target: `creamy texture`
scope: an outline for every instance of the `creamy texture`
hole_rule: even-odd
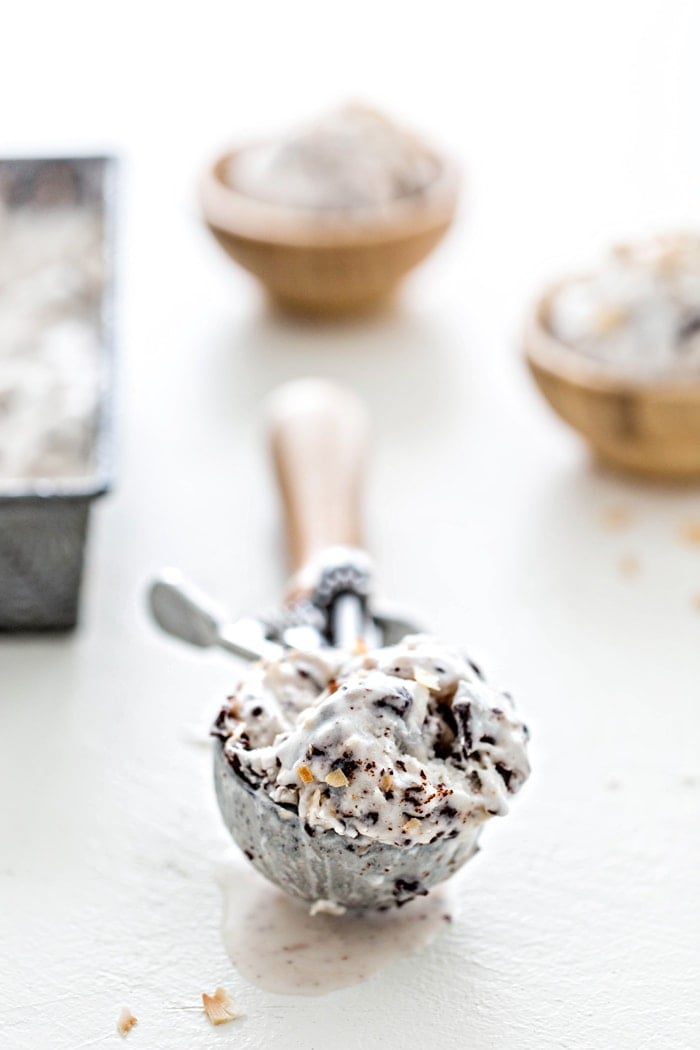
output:
[[[4,211],[0,205],[0,484],[36,479],[63,479],[84,477],[92,471],[93,437],[100,382],[100,302],[103,284],[100,216],[77,206],[36,209],[28,206]]]
[[[251,197],[281,205],[313,211],[344,210],[379,206],[422,192],[438,173],[438,160],[421,141],[377,112],[359,105],[348,105],[321,119],[311,126],[277,141],[244,149],[231,160],[227,173],[228,181],[233,187]]]
[[[632,373],[656,376],[700,376],[700,235],[688,234],[660,237],[616,248],[594,273],[567,282],[553,295],[550,305],[549,322],[552,333],[573,348],[603,364]]]
[[[312,653],[289,652],[279,662],[255,665],[221,711],[213,732],[224,741],[224,754],[234,771],[250,784],[267,792],[275,803],[294,809],[310,833],[332,830],[341,836],[405,848],[470,833],[488,817],[507,813],[509,796],[518,791],[530,772],[526,752],[527,729],[515,714],[510,698],[489,685],[465,655],[426,636],[410,636],[400,644],[355,657],[331,649]]]

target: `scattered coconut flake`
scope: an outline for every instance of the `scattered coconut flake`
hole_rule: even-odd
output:
[[[308,766],[304,765],[300,765],[297,770],[299,776],[303,783],[308,783],[312,782],[314,778],[312,773]]]
[[[355,655],[366,655],[368,651],[368,647],[364,639],[360,637],[356,639],[353,649]]]
[[[700,519],[686,521],[680,528],[680,534],[682,539],[687,543],[694,546],[700,546]]]
[[[440,680],[438,676],[428,671],[421,668],[417,668],[414,673],[414,678],[416,682],[432,692],[440,692],[441,687]]]
[[[419,819],[415,818],[409,818],[402,826],[402,831],[407,834],[410,834],[417,831],[421,830],[421,823]]]
[[[379,787],[382,792],[387,792],[392,789],[393,783],[393,777],[389,774],[385,774],[380,777],[378,784]]]
[[[202,992],[202,1001],[204,1011],[210,1022],[214,1025],[221,1025],[237,1019],[243,1015],[235,1009],[231,1000],[227,992],[222,987],[217,987],[213,996]]]
[[[340,769],[335,769],[328,773],[325,778],[325,782],[332,787],[344,787],[348,786],[349,782],[344,772]]]
[[[312,903],[309,912],[312,917],[318,914],[327,914],[333,916],[341,916],[345,914],[347,909],[342,905],[330,900],[319,899]]]
[[[611,531],[621,530],[630,526],[633,519],[633,514],[629,507],[620,504],[616,505],[611,505],[603,509],[601,516],[601,521],[604,527]]]
[[[125,1007],[121,1011],[117,1023],[117,1032],[124,1038],[138,1022],[136,1017],[131,1012],[129,1008]]]
[[[622,576],[630,579],[638,576],[641,570],[641,564],[638,557],[632,554],[625,554],[620,559],[618,565],[619,570]]]

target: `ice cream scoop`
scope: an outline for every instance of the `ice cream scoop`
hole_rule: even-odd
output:
[[[410,636],[397,645],[354,656],[335,649],[313,653],[288,652],[283,658],[253,667],[223,707],[213,730],[217,737],[216,782],[221,809],[231,833],[254,865],[287,892],[311,901],[329,901],[334,905],[372,907],[405,902],[448,877],[474,853],[484,821],[507,811],[509,797],[518,790],[530,772],[525,751],[527,730],[515,716],[510,698],[491,687],[462,652],[426,636]]]
[[[324,907],[382,907],[405,902],[453,874],[475,851],[484,821],[507,810],[508,799],[530,774],[526,754],[527,729],[515,714],[510,696],[489,685],[464,650],[423,635],[410,635],[393,645],[375,645],[369,560],[360,547],[360,498],[367,430],[364,408],[352,394],[327,382],[307,380],[287,385],[275,394],[269,415],[272,446],[284,506],[293,572],[288,601],[305,601],[324,612],[323,644],[307,652],[291,648],[251,666],[222,708],[214,726],[216,790],[223,818],[233,837],[255,867],[291,895]]]

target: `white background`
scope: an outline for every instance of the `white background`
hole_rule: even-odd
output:
[[[622,2],[373,3],[24,3],[4,7],[0,72],[1,152],[116,148],[124,164],[119,475],[115,493],[94,515],[82,628],[71,638],[0,639],[0,1046],[9,1050],[59,1050],[116,1044],[115,1019],[126,1002],[140,1019],[126,1045],[161,1050],[227,1046],[263,1050],[343,1050],[402,1046],[510,1050],[698,1047],[698,830],[700,694],[700,552],[678,538],[684,521],[700,517],[698,492],[646,487],[601,474],[533,391],[519,357],[522,314],[542,281],[586,261],[612,238],[700,222],[700,5],[679,0]],[[143,586],[160,565],[178,564],[238,613],[266,604],[278,594],[285,573],[277,509],[259,425],[259,399],[277,382],[306,372],[339,377],[366,395],[375,419],[376,449],[368,493],[368,534],[387,594],[414,605],[437,631],[468,643],[487,668],[515,692],[531,724],[533,775],[507,819],[486,829],[483,852],[460,878],[461,917],[433,947],[361,985],[319,999],[274,997],[246,984],[231,968],[219,937],[221,906],[212,871],[227,848],[209,780],[208,752],[196,743],[237,674],[226,657],[188,652],[156,634],[143,612]],[[399,310],[379,320],[334,328],[285,321],[268,314],[251,280],[228,264],[199,222],[195,183],[202,164],[222,144],[305,117],[349,96],[361,96],[412,122],[459,155],[468,176],[461,219],[441,251],[408,284]],[[248,1017],[215,1031],[197,1009],[200,992],[229,987]],[[634,516],[628,530],[613,534],[600,523],[608,507],[623,504]],[[619,559],[637,557],[639,576],[625,578]]]

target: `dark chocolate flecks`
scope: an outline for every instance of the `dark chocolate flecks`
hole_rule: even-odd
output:
[[[394,886],[394,897],[399,905],[403,904],[417,896],[425,896],[429,892],[420,880],[414,880],[396,879]]]
[[[677,339],[680,344],[690,339],[700,331],[700,314],[695,314],[685,319],[678,330]]]
[[[471,717],[471,703],[457,705],[452,709],[459,728],[458,732],[463,741],[463,750],[466,755],[472,748]]]
[[[408,690],[404,687],[400,686],[392,693],[378,699],[373,702],[373,706],[378,709],[389,709],[395,712],[398,716],[404,717],[412,703],[412,697]]]
[[[444,724],[452,735],[453,738],[459,734],[459,729],[453,708],[447,703],[442,702],[437,705],[437,712]]]
[[[499,763],[496,763],[494,767],[503,780],[507,790],[509,790],[510,785],[513,775],[513,771]]]
[[[227,725],[228,713],[228,708],[222,708],[219,713],[210,730],[210,735],[221,740],[226,740],[230,735],[230,730]]]
[[[235,752],[225,754],[229,764],[238,777],[256,791],[260,785],[260,778],[255,776],[249,768],[241,762],[240,756]]]
[[[352,757],[350,752],[344,751],[342,755],[334,760],[331,765],[331,770],[340,769],[350,782],[353,775],[358,768],[360,764],[358,760]]]

